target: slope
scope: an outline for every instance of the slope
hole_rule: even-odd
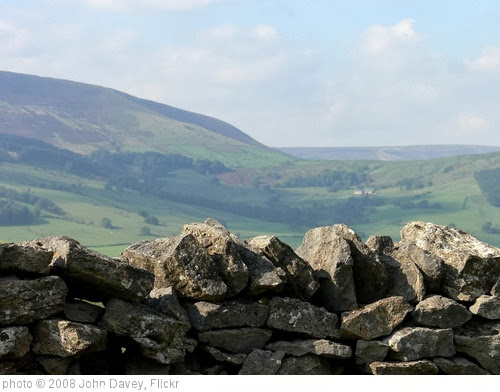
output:
[[[7,72],[0,72],[0,132],[42,140],[55,146],[81,153],[89,153],[103,147],[111,151],[155,151],[167,153],[176,153],[192,157],[216,160],[232,166],[265,165],[272,161],[279,162],[290,160],[289,156],[261,145],[243,132],[220,120],[134,97],[116,90],[75,82]]]

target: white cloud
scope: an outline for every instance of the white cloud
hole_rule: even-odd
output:
[[[251,32],[252,36],[258,39],[263,40],[273,40],[277,38],[278,34],[275,28],[269,25],[265,25],[261,24],[255,27]]]
[[[471,114],[464,114],[462,113],[457,116],[457,124],[458,128],[461,133],[476,133],[484,129],[487,124],[487,120],[482,116]]]
[[[467,65],[472,69],[482,71],[500,71],[500,47],[488,47],[483,50],[481,55],[475,59],[467,61]]]
[[[372,54],[382,54],[388,50],[392,50],[396,47],[413,43],[418,40],[418,36],[415,31],[413,26],[415,21],[411,19],[404,19],[392,26],[374,25],[369,28],[364,34],[364,38],[367,51]]]

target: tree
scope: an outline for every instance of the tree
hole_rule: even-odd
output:
[[[101,226],[108,229],[112,229],[113,227],[112,223],[110,219],[106,217],[105,217],[101,219]]]
[[[144,226],[142,228],[141,226],[140,232],[139,232],[141,236],[151,236],[152,234],[149,228],[150,227]]]

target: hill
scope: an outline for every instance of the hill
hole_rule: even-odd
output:
[[[112,89],[64,80],[7,72],[0,72],[0,133],[15,135],[41,140],[55,146],[79,153],[89,153],[101,148],[111,151],[156,151],[166,153],[175,153],[196,158],[216,159],[232,165],[266,164],[270,161],[285,161],[291,159],[284,154],[262,145],[240,130],[221,120],[175,108],[170,106],[134,97]]]
[[[302,159],[325,160],[379,160],[386,161],[409,160],[417,160],[436,159],[446,157],[468,155],[482,154],[500,151],[500,147],[496,146],[456,145],[425,145],[421,146],[359,147],[287,147],[279,148],[279,150],[293,157]]]
[[[455,156],[437,159],[388,161],[374,160],[307,160],[294,158],[261,145],[224,122],[138,98],[113,90],[72,82],[1,72],[0,105],[0,242],[15,242],[52,235],[67,235],[102,253],[116,255],[132,242],[177,234],[185,222],[202,221],[209,217],[217,219],[241,238],[273,233],[289,244],[298,247],[307,229],[344,222],[364,237],[381,232],[397,239],[399,229],[407,222],[418,220],[460,227],[486,242],[500,247],[500,209],[497,205],[500,180],[500,153]],[[426,154],[433,148],[415,147]],[[399,155],[410,156],[406,147]],[[436,153],[445,151],[440,145]]]

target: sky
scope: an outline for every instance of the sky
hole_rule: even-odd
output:
[[[0,0],[0,70],[66,79],[112,88],[180,108],[215,117],[230,123],[260,142],[273,147],[322,147],[463,144],[500,146],[500,1],[490,0],[124,0]]]

